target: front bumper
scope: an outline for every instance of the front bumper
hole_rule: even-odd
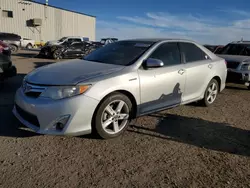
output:
[[[228,69],[227,78],[227,82],[234,83],[245,84],[250,82],[250,71],[241,71],[230,69]]]
[[[39,56],[49,58],[51,58],[52,55],[50,50],[48,49],[50,48],[42,48],[39,52]]]
[[[17,118],[20,121],[26,126],[30,128],[35,132],[40,134],[61,135],[70,135],[75,136],[87,134],[91,133],[91,123],[94,112],[99,102],[99,101],[86,96],[82,95],[60,100],[54,100],[40,97],[38,98],[27,97],[20,88],[18,90],[15,97],[15,105],[13,109],[13,113]],[[54,127],[55,122],[56,123],[57,119],[68,114],[70,116],[67,122],[62,130],[59,130]],[[20,108],[23,111],[20,114]],[[31,118],[27,118],[29,114]],[[30,121],[32,117],[34,120]],[[35,117],[37,121],[34,121]],[[34,122],[37,122],[35,126]]]

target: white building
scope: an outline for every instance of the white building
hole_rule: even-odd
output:
[[[40,3],[23,0],[0,0],[0,32],[4,32],[13,33],[17,34],[25,38],[29,38],[34,40],[38,42],[58,39],[64,36],[76,36],[89,37],[90,40],[95,40],[95,28],[96,20],[95,16],[88,15],[81,13],[68,10]]]

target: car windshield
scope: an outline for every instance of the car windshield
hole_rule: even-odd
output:
[[[133,41],[119,41],[121,42],[112,43],[100,48],[99,48],[91,53],[89,55],[85,56],[84,60],[91,61],[99,62],[102,63],[118,65],[123,65],[125,66],[133,64],[150,46],[152,46],[153,42]]]
[[[235,55],[241,55],[250,56],[250,44],[229,44],[225,46],[219,53],[220,54]]]
[[[59,40],[58,41],[58,42],[62,42],[68,37],[64,37]]]

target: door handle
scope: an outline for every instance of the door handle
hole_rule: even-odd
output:
[[[182,75],[185,73],[185,70],[181,69],[177,72]]]
[[[208,67],[209,68],[211,69],[213,66],[212,64],[209,64]]]

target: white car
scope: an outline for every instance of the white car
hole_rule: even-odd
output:
[[[89,41],[89,38],[87,37],[73,36],[69,36],[71,37],[62,37],[61,39],[53,41],[48,41],[45,45],[45,46],[50,45],[60,45],[66,42],[72,43],[74,42],[78,42]]]
[[[225,87],[225,82],[227,74],[227,70],[225,60],[217,56],[204,47],[194,42],[186,40],[156,39],[142,39],[140,40],[128,40],[115,42],[100,48],[85,56],[83,60],[75,60],[67,62],[56,63],[36,69],[25,77],[21,88],[17,90],[13,112],[18,119],[26,126],[41,134],[66,135],[81,135],[96,132],[103,138],[112,138],[117,136],[126,130],[130,120],[136,117],[196,101],[200,101],[206,106],[213,104],[218,95]]]

